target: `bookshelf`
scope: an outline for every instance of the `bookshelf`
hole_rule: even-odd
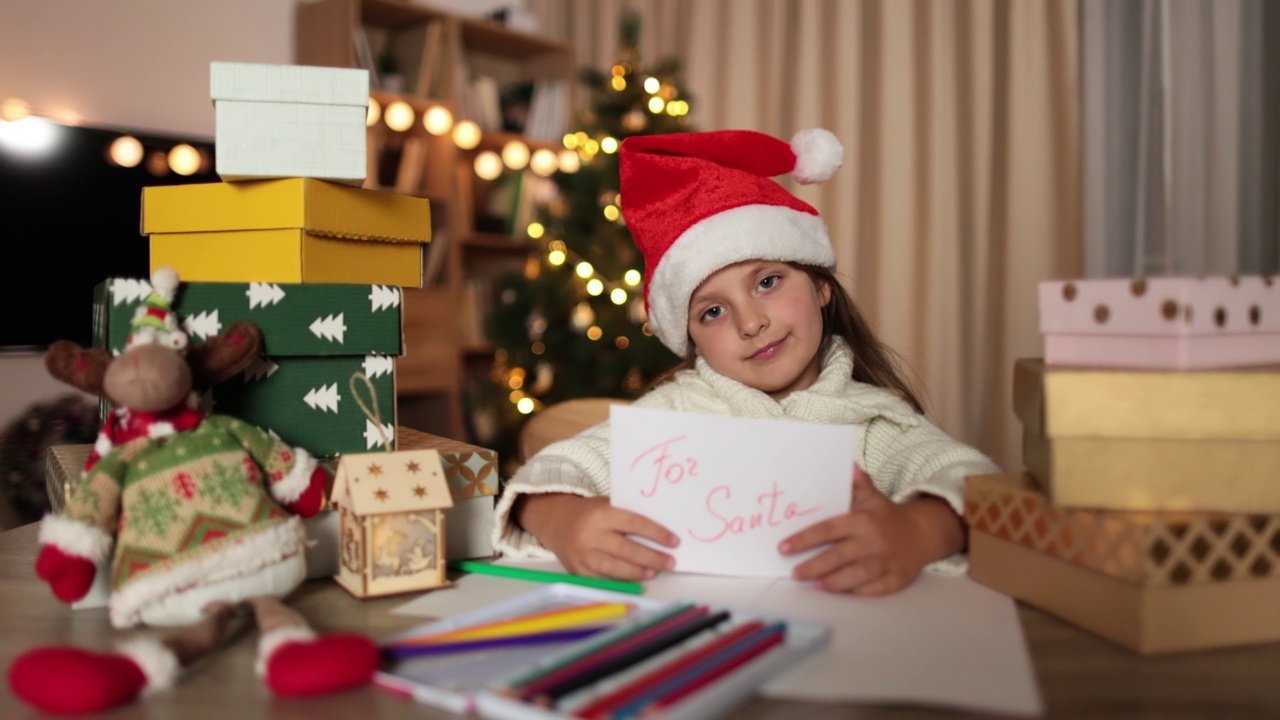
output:
[[[369,172],[366,187],[431,199],[434,240],[424,258],[427,287],[404,291],[405,354],[397,362],[400,423],[442,436],[473,441],[464,401],[467,385],[485,379],[492,369],[495,349],[482,327],[493,281],[502,273],[525,267],[530,248],[514,227],[496,229],[482,216],[500,180],[482,180],[473,169],[478,153],[499,152],[511,140],[522,140],[531,151],[545,148],[558,151],[568,116],[576,64],[570,44],[505,28],[499,24],[401,0],[317,0],[296,7],[295,48],[297,64],[339,67],[369,67],[379,83],[392,66],[403,78],[400,86],[371,89],[371,98],[383,112],[399,100],[412,107],[414,122],[404,131],[391,130],[385,117],[369,127]],[[495,91],[521,86],[530,87],[553,112],[541,107],[536,138],[504,126]],[[425,129],[421,118],[433,107],[445,107],[456,122],[469,119],[481,127],[481,140],[473,149],[458,148],[450,134],[434,135]]]

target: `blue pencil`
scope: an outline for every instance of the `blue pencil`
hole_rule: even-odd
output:
[[[565,642],[585,638],[609,628],[613,626],[594,626],[524,635],[489,638],[476,640],[440,643],[429,645],[395,645],[382,648],[383,657],[389,659],[405,659],[495,649],[530,646]]]

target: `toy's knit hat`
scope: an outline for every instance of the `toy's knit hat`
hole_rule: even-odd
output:
[[[702,281],[723,267],[748,259],[776,260],[830,268],[836,265],[826,226],[815,210],[770,178],[789,173],[801,184],[820,182],[830,177],[843,161],[843,146],[833,134],[821,128],[798,131],[789,144],[759,132],[741,130],[637,136],[626,139],[619,148],[621,211],[646,264],[645,294],[650,328],[667,347],[683,357],[688,351],[687,320],[689,297]]]
[[[179,328],[176,315],[172,308],[178,285],[178,275],[173,269],[165,267],[156,269],[151,279],[152,291],[137,310],[130,327],[130,333],[125,347],[155,343],[159,343],[177,350],[184,350],[189,342],[185,332]]]

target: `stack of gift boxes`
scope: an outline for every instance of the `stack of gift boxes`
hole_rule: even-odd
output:
[[[971,529],[971,577],[1145,655],[1280,640],[1280,447],[1280,282],[1268,277],[1164,278],[1140,280],[1104,279],[1040,284],[1040,323],[1044,341],[1044,359],[1019,359],[1014,366],[1014,411],[1024,427],[1024,473],[970,477],[966,489],[966,517]]]
[[[210,85],[216,113],[216,169],[224,182],[145,188],[142,200],[142,233],[149,236],[151,269],[173,267],[182,281],[173,309],[195,344],[238,320],[251,320],[264,331],[264,355],[253,368],[209,390],[201,400],[206,409],[244,419],[332,464],[343,454],[383,450],[438,449],[455,502],[446,514],[449,558],[489,556],[498,463],[492,451],[397,427],[396,358],[403,354],[402,287],[422,287],[422,250],[431,237],[428,200],[361,188],[367,167],[365,151],[368,74],[363,70],[213,62]],[[152,290],[147,280],[112,278],[97,287],[94,309],[95,344],[116,353],[123,350],[133,315]],[[332,512],[311,525],[322,552],[312,554],[312,577],[336,574],[338,531]],[[373,392],[364,384],[351,382],[358,373],[369,379]],[[62,491],[50,489],[56,503]]]

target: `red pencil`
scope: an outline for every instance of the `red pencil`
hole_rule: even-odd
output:
[[[584,706],[573,713],[577,716],[585,718],[607,715],[610,710],[653,689],[662,683],[673,678],[681,672],[764,626],[762,621],[756,620],[741,625],[698,648],[684,655],[664,664]]]
[[[513,688],[517,695],[527,700],[531,699],[545,689],[571,677],[578,675],[586,668],[593,667],[629,651],[654,637],[662,634],[671,628],[681,625],[692,619],[706,615],[709,611],[708,606],[696,606],[677,614],[638,633],[626,636],[619,642],[604,647],[573,662],[533,679],[519,687]]]

